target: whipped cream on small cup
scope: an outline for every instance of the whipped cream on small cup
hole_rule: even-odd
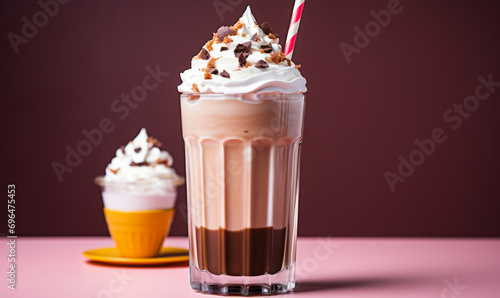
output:
[[[104,177],[96,177],[96,183],[104,189],[102,194],[105,207],[112,210],[129,211],[155,210],[162,209],[170,209],[174,208],[177,193],[175,187],[184,184],[184,178],[178,176],[172,167],[173,163],[173,158],[167,151],[161,150],[162,144],[157,139],[148,136],[145,128],[142,128],[134,140],[116,150],[116,155],[111,161],[106,168]]]
[[[257,92],[261,93],[268,92],[279,92],[289,94],[307,92],[306,80],[299,71],[300,66],[284,56],[281,45],[279,45],[279,37],[267,23],[257,24],[249,6],[236,24],[230,27],[220,27],[214,35],[212,39],[205,44],[199,54],[192,59],[190,68],[181,73],[182,84],[178,86],[178,91],[187,94],[204,93],[233,94]]]
[[[156,139],[148,136],[145,128],[142,128],[134,140],[116,150],[116,155],[106,168],[106,173],[103,179],[107,182],[134,182],[140,180],[150,180],[177,179],[178,177],[175,171],[171,166],[173,165],[173,157],[166,151],[161,151],[162,144]]]

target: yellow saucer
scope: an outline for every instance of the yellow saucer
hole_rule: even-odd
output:
[[[148,258],[126,258],[121,256],[116,247],[110,247],[108,248],[102,248],[90,250],[83,252],[83,255],[91,260],[110,264],[129,265],[154,265],[172,263],[184,262],[189,260],[189,249],[169,247],[162,247],[157,256]]]

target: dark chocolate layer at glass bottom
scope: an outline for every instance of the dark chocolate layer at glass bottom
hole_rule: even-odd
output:
[[[261,228],[252,228],[236,231],[230,231],[223,229],[214,230],[196,227],[196,236],[195,251],[198,261],[197,267],[201,269],[217,275],[223,274],[235,276],[254,276],[266,274],[275,274],[288,265],[284,263],[287,244],[286,234],[287,228],[275,229],[271,227]]]

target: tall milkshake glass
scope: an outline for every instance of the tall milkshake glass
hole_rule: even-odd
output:
[[[295,266],[299,185],[300,152],[303,128],[306,82],[297,65],[284,55],[278,38],[267,22],[258,25],[249,7],[234,26],[222,26],[191,61],[191,67],[181,74],[182,84],[177,88],[181,93],[182,127],[186,153],[187,181],[188,225],[190,249],[190,276],[192,288],[206,293],[243,295],[283,293],[293,290],[295,286]]]
[[[208,293],[231,294],[259,294],[282,293],[293,289],[295,285],[295,265],[299,184],[300,149],[302,139],[304,108],[304,94],[260,93],[244,94],[215,94],[181,95],[181,104],[183,135],[186,148],[191,287]]]

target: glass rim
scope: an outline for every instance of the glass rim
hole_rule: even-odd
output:
[[[235,100],[255,104],[260,103],[264,101],[292,101],[292,102],[305,100],[305,93],[292,93],[288,94],[279,92],[272,92],[262,93],[256,92],[254,93],[238,93],[234,94],[208,93],[182,93],[180,97],[180,101],[185,101],[189,103],[195,103],[200,100],[205,101],[218,101]]]
[[[268,98],[273,97],[271,98],[282,97],[305,97],[305,92],[286,93],[280,92],[248,92],[246,93],[180,93],[181,98],[198,97],[210,98],[214,99],[231,97],[232,98],[239,98],[243,99],[247,98],[251,99],[256,98]]]
[[[173,178],[167,178],[156,180],[150,180],[146,179],[127,182],[109,181],[105,181],[104,176],[98,176],[93,180],[97,185],[102,187],[113,186],[129,186],[133,185],[141,187],[148,186],[163,186],[168,187],[175,186],[175,187],[183,185],[185,182],[185,178],[181,176],[177,176]]]

